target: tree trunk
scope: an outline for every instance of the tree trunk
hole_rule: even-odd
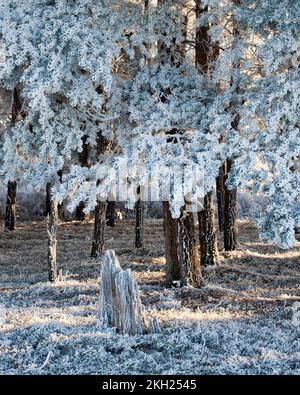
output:
[[[90,147],[88,143],[87,142],[87,136],[83,136],[82,139],[82,152],[79,153],[79,161],[81,166],[84,167],[89,167],[89,159]],[[75,216],[76,220],[80,221],[84,221],[86,218],[86,214],[84,211],[85,206],[83,202],[80,202],[77,207]]]
[[[7,187],[7,200],[6,204],[5,225],[5,230],[10,231],[14,231],[16,224],[16,198],[17,184],[15,180],[9,180]],[[11,121],[12,125],[16,124],[20,115],[23,119],[26,116],[22,110],[22,104],[20,98],[19,89],[15,88],[13,92],[13,99],[12,106]]]
[[[208,37],[209,25],[205,26],[201,26],[196,29],[196,38],[195,59],[195,63],[197,68],[203,73],[208,73],[209,44],[209,35]],[[196,18],[199,18],[203,13],[208,11],[208,6],[202,7],[202,0],[195,0],[196,6]]]
[[[219,172],[219,174],[216,180],[216,193],[217,197],[218,213],[218,218],[219,230],[220,232],[224,230],[224,203],[225,195],[224,197],[225,191],[225,184],[224,186],[225,180],[226,166],[226,162],[224,162],[224,164],[220,167]]]
[[[179,235],[180,233],[179,242],[179,251],[180,261],[182,262],[181,277],[181,285],[186,286],[188,285],[196,288],[200,288],[203,284],[203,280],[201,272],[200,260],[199,251],[199,245],[197,242],[194,223],[194,219],[192,213],[188,213],[183,210],[180,218],[178,222],[179,224]]]
[[[166,286],[170,287],[174,286],[174,282],[181,281],[181,272],[180,263],[178,257],[178,220],[173,218],[172,217],[169,205],[169,202],[165,201],[163,203],[163,224],[164,230],[165,248],[166,270]]]
[[[135,247],[138,248],[142,248],[144,245],[144,207],[145,209],[144,202],[140,199],[138,199],[135,206],[136,216],[135,237]],[[140,187],[138,187],[137,194],[140,195]]]
[[[81,201],[76,208],[75,218],[77,221],[81,221],[82,222],[85,220],[86,216],[85,212],[84,211],[84,206],[85,208],[84,202]]]
[[[214,265],[218,264],[218,252],[214,218],[213,193],[211,190],[204,198],[204,209],[198,213],[200,243],[201,265],[205,266],[208,265]],[[205,26],[201,26],[196,29],[196,44],[195,63],[197,68],[203,73],[209,74],[209,34],[208,36],[209,25]],[[196,0],[196,18],[200,17],[204,13],[208,11],[208,6],[203,7],[201,0]]]
[[[47,183],[46,190],[47,188],[47,196],[49,196],[49,211],[47,217],[47,221],[48,243],[48,277],[50,282],[53,283],[57,280],[57,262],[56,258],[57,244],[57,219],[58,217],[57,204],[53,198],[52,191],[51,183]]]
[[[17,185],[16,181],[8,181],[7,192],[6,212],[5,219],[5,230],[9,231],[13,231],[15,230],[16,218],[16,195]]]
[[[64,203],[62,202],[58,204],[58,217],[60,220],[64,220],[65,219],[64,210]],[[57,174],[59,178],[59,182],[62,183],[63,181],[63,171],[61,170],[60,169],[57,173]]]
[[[47,183],[46,188],[46,195],[45,210],[44,214],[46,218],[49,214],[50,216],[51,210],[51,198],[50,189],[51,189],[48,185]]]
[[[106,215],[107,225],[111,227],[114,227],[115,223],[115,201],[108,201],[107,207],[107,211]]]
[[[237,188],[229,189],[226,184],[227,178],[228,180],[228,175],[232,167],[233,161],[228,158],[226,162],[227,164],[227,169],[225,177],[224,200],[224,249],[227,251],[232,251],[236,250],[237,246],[237,225],[236,221],[237,211]]]
[[[172,218],[169,202],[163,202],[163,216],[164,224],[165,246],[166,268],[166,284],[168,288],[178,284],[181,286],[189,285],[195,287],[201,287],[203,283],[201,272],[199,254],[199,249],[196,241],[194,225],[192,214],[187,212],[183,209],[179,219]]]
[[[219,261],[217,243],[216,233],[214,221],[213,190],[204,196],[204,209],[198,213],[199,226],[200,244],[201,266],[214,265],[218,265]]]
[[[95,208],[94,232],[93,243],[92,245],[91,256],[92,257],[99,258],[97,257],[103,256],[102,255],[104,251],[105,240],[106,218],[107,201],[103,201],[97,200],[97,204]]]

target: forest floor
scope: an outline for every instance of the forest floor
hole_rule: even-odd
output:
[[[164,289],[164,246],[162,220],[146,220],[145,249],[136,251],[134,247],[134,223],[131,219],[117,222],[115,228],[108,228],[107,247],[115,250],[123,268],[131,268],[140,286],[142,301],[145,305],[147,315],[157,317],[162,330],[160,334],[129,337],[102,330],[97,326],[96,315],[99,305],[99,283],[100,261],[89,258],[92,232],[92,222],[80,224],[75,222],[60,223],[58,231],[58,264],[62,272],[60,281],[54,285],[47,283],[47,242],[44,222],[22,222],[13,234],[0,232],[0,374],[300,374],[300,241],[293,250],[285,251],[259,241],[255,226],[247,220],[239,221],[239,250],[231,253],[221,253],[221,266],[217,269],[210,268],[204,271],[205,287],[201,289]]]

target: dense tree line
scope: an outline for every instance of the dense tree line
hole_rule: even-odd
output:
[[[262,237],[285,248],[292,247],[295,241],[294,230],[300,221],[299,198],[300,194],[299,169],[299,8],[296,0],[273,1],[267,0],[160,0],[156,1],[110,0],[95,1],[47,0],[21,2],[11,0],[0,3],[0,36],[1,48],[0,75],[1,95],[11,97],[11,106],[1,114],[1,178],[8,186],[5,228],[11,231],[15,228],[17,184],[30,190],[47,190],[47,205],[49,280],[56,281],[56,226],[60,204],[67,204],[78,220],[84,220],[88,213],[94,211],[95,223],[91,256],[98,257],[104,252],[105,226],[114,226],[115,204],[120,187],[126,188],[126,204],[136,212],[136,249],[144,246],[144,196],[150,179],[158,185],[158,198],[163,204],[167,287],[176,284],[200,287],[203,283],[200,266],[219,264],[217,240],[217,232],[223,232],[224,250],[231,251],[238,247],[237,211],[238,187],[266,197],[269,204],[258,212],[256,220]],[[195,178],[195,169],[203,175],[202,180]],[[218,227],[214,213],[218,212]],[[213,197],[216,191],[216,209]]]

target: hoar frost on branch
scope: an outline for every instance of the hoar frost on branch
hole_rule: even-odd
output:
[[[258,219],[262,237],[288,248],[294,244],[294,228],[299,222],[299,91],[299,8],[296,0],[275,1],[263,0],[204,0],[200,3],[205,11],[195,20],[190,17],[195,6],[195,1],[164,1],[145,9],[143,1],[95,1],[47,0],[20,2],[2,0],[0,4],[0,31],[1,45],[0,86],[8,90],[20,89],[25,117],[12,127],[8,121],[5,133],[1,135],[1,177],[6,180],[13,179],[22,180],[29,188],[40,189],[52,181],[54,194],[59,201],[68,196],[72,210],[79,201],[85,201],[87,212],[96,205],[96,195],[104,200],[118,186],[116,180],[129,187],[128,199],[132,205],[136,199],[135,188],[148,184],[149,176],[161,180],[179,179],[186,168],[199,167],[204,175],[204,187],[169,188],[169,193],[159,196],[170,201],[173,216],[178,216],[187,196],[196,200],[212,189],[220,166],[225,159],[232,159],[234,164],[227,181],[230,187],[238,186],[268,197],[269,203]],[[204,73],[194,66],[195,26],[207,25],[209,42],[205,44],[214,55],[209,57],[208,73]],[[83,136],[92,149],[91,166],[83,169],[78,163],[76,153],[81,151]],[[105,152],[97,155],[97,142],[100,134],[109,142]],[[64,169],[63,184],[58,183],[57,171]],[[126,173],[116,176],[126,159]],[[181,27],[185,18],[190,18],[185,32]]]

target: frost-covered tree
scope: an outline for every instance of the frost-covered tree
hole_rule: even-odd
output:
[[[285,1],[261,1],[253,11],[250,7],[240,11],[237,17],[242,23],[246,19],[249,28],[258,38],[256,53],[260,61],[261,76],[256,81],[249,93],[250,101],[243,121],[245,125],[255,119],[256,125],[251,124],[255,134],[255,138],[248,136],[248,144],[255,145],[255,150],[260,162],[259,168],[252,166],[249,176],[254,180],[252,188],[267,197],[268,203],[262,215],[257,214],[257,220],[262,237],[285,248],[291,247],[295,244],[294,227],[299,223],[300,211],[299,199],[300,195],[299,161],[299,137],[300,129],[299,94],[300,90],[299,69],[300,50],[299,39],[300,15],[299,2],[292,0]]]
[[[185,215],[187,203],[195,207],[205,195],[206,217],[199,217],[202,236],[209,239],[209,249],[202,248],[202,256],[216,257],[214,221],[212,215],[212,192],[221,166],[226,162],[229,171],[226,175],[225,202],[232,214],[224,228],[230,244],[235,238],[235,187],[246,188],[253,193],[261,193],[270,200],[258,219],[261,236],[288,248],[294,244],[294,228],[299,220],[299,102],[298,98],[299,12],[296,0],[241,0],[165,1],[123,0],[43,0],[22,2],[10,0],[0,2],[0,37],[1,43],[0,86],[12,92],[18,88],[26,117],[7,129],[1,142],[1,177],[4,181],[15,180],[30,189],[43,189],[50,183],[54,203],[68,197],[70,211],[75,209],[81,201],[86,213],[98,207],[100,228],[94,228],[97,253],[102,249],[103,232],[97,232],[105,222],[105,211],[101,211],[110,195],[123,186],[127,187],[126,202],[132,209],[139,199],[137,190],[144,191],[150,182],[159,184],[157,200],[166,201],[168,220],[175,219],[177,235],[185,239],[189,235],[180,224],[188,228]],[[89,164],[85,167],[78,159],[87,144],[89,148]],[[197,168],[203,173],[203,182],[190,182],[194,176],[190,170]],[[98,138],[107,140],[105,149],[97,153]],[[195,62],[202,49],[203,60]],[[184,261],[185,254],[179,253],[179,260]],[[194,18],[196,7],[198,15]]]
[[[237,66],[231,76],[230,88],[224,92],[224,101],[230,103],[229,112],[238,114],[239,119],[232,129],[228,128],[225,136],[227,145],[227,157],[234,160],[227,185],[246,187],[252,192],[261,194],[267,198],[267,206],[257,213],[257,221],[262,238],[286,248],[294,244],[294,228],[299,220],[299,171],[297,163],[299,156],[298,148],[299,128],[299,11],[297,1],[272,1],[263,0],[255,2],[244,0],[221,3],[217,12],[218,17],[230,15],[231,25],[238,34],[233,34],[230,46],[225,47],[221,53],[216,75],[226,75],[226,64],[233,60]],[[217,39],[218,32],[212,30],[212,34]]]
[[[113,57],[121,52],[116,41],[111,40],[111,27],[110,8],[102,2],[82,1],[75,5],[73,1],[64,0],[52,1],[31,1],[24,3],[13,1],[0,3],[0,23],[1,53],[0,78],[1,86],[11,91],[19,88],[24,104],[25,118],[6,133],[5,140],[2,148],[1,171],[4,180],[22,180],[22,184],[31,189],[41,189],[51,184],[51,194],[54,200],[58,200],[57,192],[61,187],[58,174],[63,168],[69,169],[75,154],[83,149],[82,139],[86,136],[88,142],[95,145],[100,126],[102,109],[111,88],[111,67]],[[98,113],[100,121],[95,119]]]

